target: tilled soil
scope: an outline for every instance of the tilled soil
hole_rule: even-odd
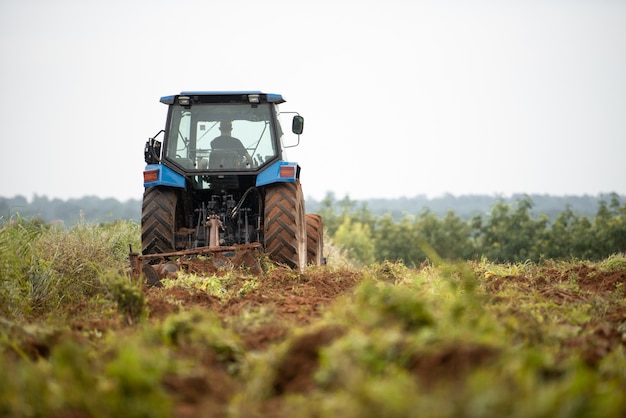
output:
[[[220,299],[201,290],[189,287],[145,287],[144,294],[148,311],[148,321],[156,323],[175,313],[197,309],[213,312],[228,329],[236,332],[246,351],[263,352],[273,345],[289,341],[289,346],[276,365],[270,386],[273,394],[252,410],[243,412],[252,417],[283,417],[282,398],[290,394],[305,394],[317,388],[313,376],[319,364],[319,350],[349,332],[344,326],[332,325],[309,327],[322,317],[326,308],[342,296],[348,296],[364,277],[363,271],[341,270],[326,268],[311,269],[302,274],[280,268],[258,276],[258,285],[254,289],[240,292],[235,291],[228,298]],[[544,302],[558,306],[569,304],[592,304],[611,307],[581,325],[577,335],[563,340],[561,350],[563,356],[574,351],[581,354],[585,362],[592,368],[615,349],[624,349],[626,330],[626,304],[617,301],[626,281],[626,270],[608,272],[581,263],[568,269],[540,267],[531,275],[495,275],[480,282],[485,294],[495,302],[507,296],[504,290],[513,286],[525,294],[538,296]],[[229,359],[219,358],[214,351],[195,345],[181,345],[171,354],[184,359],[194,359],[194,373],[187,376],[168,374],[163,379],[163,387],[175,402],[174,415],[180,417],[218,417],[228,415],[228,407],[234,395],[242,392],[244,384],[228,369]],[[451,381],[477,367],[488,366],[499,354],[491,347],[469,342],[443,345],[429,352],[416,353],[408,361],[407,368],[425,388],[442,380]],[[121,334],[133,332],[135,325],[97,318],[89,320],[79,315],[85,306],[75,306],[77,319],[69,324],[73,338],[89,340],[89,335],[114,330]],[[68,335],[50,334],[46,340],[23,338],[21,352],[32,358],[46,358],[58,339]],[[268,317],[252,323],[240,322],[238,317],[261,312]],[[526,314],[512,303],[506,315]],[[236,280],[232,285],[237,290]]]
[[[151,321],[160,320],[173,313],[194,308],[200,308],[212,311],[227,325],[240,315],[262,308],[272,319],[270,323],[261,322],[258,326],[235,328],[246,350],[263,351],[271,344],[279,343],[291,336],[292,329],[297,326],[306,326],[322,316],[325,308],[339,297],[348,293],[361,279],[359,274],[348,271],[338,272],[321,268],[298,276],[289,270],[274,270],[270,276],[260,278],[260,285],[253,291],[222,301],[201,290],[185,288],[146,287],[145,293]],[[203,371],[192,378],[183,378],[172,376],[166,379],[165,385],[178,401],[175,413],[179,417],[222,416],[225,412],[228,398],[241,389],[238,382],[234,379],[217,359],[205,357],[197,369]],[[294,340],[290,349],[277,369],[273,389],[277,396],[265,403],[262,411],[253,411],[257,416],[280,416],[280,399],[281,394],[307,391],[313,387],[312,375],[318,363],[318,351],[320,347],[329,343],[342,332],[339,327],[301,336]],[[199,353],[183,353],[187,355],[203,355]]]
[[[261,279],[261,285],[253,291],[224,302],[199,290],[176,288],[147,288],[146,294],[151,320],[157,320],[182,309],[197,307],[213,311],[226,323],[245,312],[262,307],[272,314],[275,321],[237,330],[247,350],[264,350],[270,345],[292,338],[289,348],[277,368],[272,387],[274,394],[259,410],[249,412],[255,416],[281,416],[281,395],[293,393],[306,393],[314,389],[313,374],[318,365],[319,349],[346,333],[341,327],[326,327],[295,337],[291,334],[292,327],[311,324],[322,315],[324,309],[339,297],[348,293],[363,278],[359,273],[318,269],[294,278],[293,271],[275,271],[272,276]],[[484,283],[486,294],[496,295],[504,286],[515,286],[535,292],[555,304],[586,303],[593,299],[609,298],[614,291],[626,282],[626,271],[606,272],[582,265],[571,271],[546,268],[536,277],[520,275],[495,277]],[[205,378],[184,379],[174,376],[164,382],[170,390],[176,393],[179,401],[176,411],[178,416],[218,416],[224,414],[228,398],[240,389],[237,383],[217,361],[205,358]],[[487,365],[497,354],[492,348],[474,344],[446,346],[435,352],[416,354],[409,362],[411,372],[425,385],[455,376],[482,365]],[[592,367],[613,350],[624,345],[623,331],[626,326],[626,306],[608,311],[603,315],[585,324],[579,337],[567,339],[563,344],[563,352],[574,349],[583,353],[584,359]],[[576,276],[579,291],[565,290],[563,284],[569,281]]]

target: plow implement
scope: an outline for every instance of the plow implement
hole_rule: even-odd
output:
[[[261,243],[252,243],[229,246],[216,246],[156,254],[150,254],[142,255],[133,251],[131,245],[129,255],[132,277],[137,281],[143,276],[146,284],[150,286],[159,286],[162,279],[167,278],[176,278],[180,271],[191,273],[213,273],[223,267],[238,268],[246,268],[257,275],[262,271],[259,260],[259,256],[264,253]]]

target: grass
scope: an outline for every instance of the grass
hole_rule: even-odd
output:
[[[129,244],[138,245],[139,228],[136,224],[124,222],[102,225],[81,224],[69,230],[44,224],[40,222],[18,219],[0,226],[0,274],[3,279],[0,288],[0,312],[6,319],[19,320],[33,314],[48,317],[65,314],[68,304],[75,305],[88,302],[104,292],[103,277],[112,273],[119,275],[126,267]]]

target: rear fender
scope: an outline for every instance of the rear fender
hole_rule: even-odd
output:
[[[185,188],[185,177],[166,166],[159,164],[150,164],[146,166],[143,174],[144,176],[144,188],[155,186],[167,186],[181,188]]]
[[[256,183],[257,187],[263,186],[275,183],[286,182],[295,182],[300,176],[300,166],[295,162],[289,162],[280,160],[272,164],[265,169],[257,176]]]

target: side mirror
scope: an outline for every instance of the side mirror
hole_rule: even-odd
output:
[[[304,125],[304,119],[301,115],[297,115],[293,117],[292,124],[292,131],[293,133],[298,135],[302,134]]]
[[[161,142],[155,139],[157,136],[164,132],[162,129],[157,135],[147,141],[144,150],[144,156],[146,164],[156,164],[160,163],[161,149]]]

